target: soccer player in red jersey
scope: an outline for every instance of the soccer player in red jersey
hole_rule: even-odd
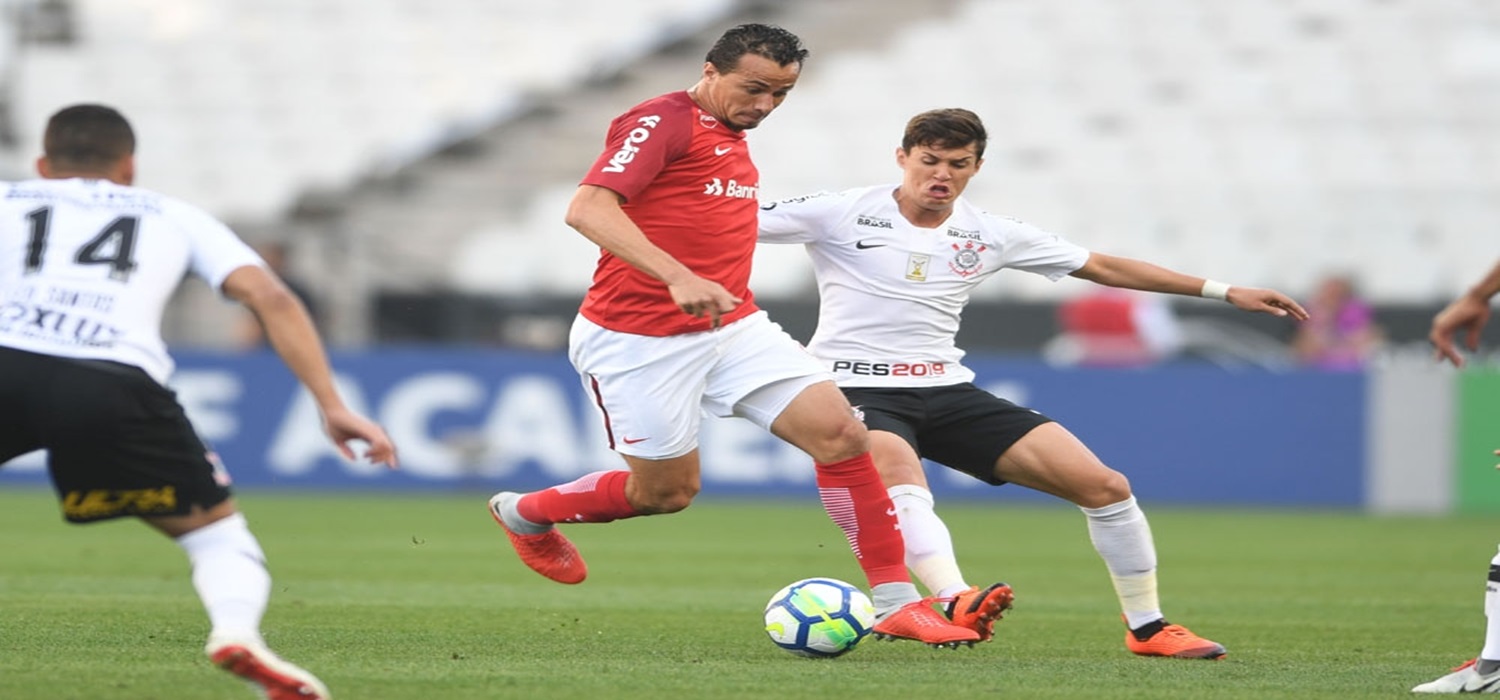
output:
[[[727,30],[710,50],[695,86],[644,101],[612,121],[604,148],[570,203],[566,221],[602,249],[598,267],[570,335],[570,358],[601,413],[611,448],[623,456],[629,470],[601,471],[534,493],[499,492],[489,506],[525,564],[561,583],[580,583],[588,573],[579,552],[554,526],[558,523],[596,523],[685,510],[700,489],[699,429],[702,411],[748,419],[808,453],[814,460],[820,496],[829,515],[844,532],[869,581],[877,611],[876,635],[954,646],[979,640],[976,631],[952,624],[921,598],[908,576],[895,512],[870,458],[868,434],[824,368],[757,307],[747,286],[758,232],[758,175],[745,136],[782,103],[797,81],[807,53],[796,36],[778,27],[749,23]]]

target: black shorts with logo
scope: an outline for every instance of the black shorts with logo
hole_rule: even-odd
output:
[[[137,367],[109,361],[68,359],[0,347],[0,464],[26,452],[45,448],[49,451],[48,468],[67,521],[86,522],[129,516],[180,515],[221,503],[229,497],[228,477],[193,429],[174,393]]]
[[[937,387],[897,388],[850,387],[841,389],[869,429],[895,433],[907,441],[920,456],[996,485],[1005,483],[994,475],[996,462],[1013,444],[1037,426],[1054,421],[1047,416],[991,394],[970,383]]]

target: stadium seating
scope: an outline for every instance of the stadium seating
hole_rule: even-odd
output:
[[[1432,303],[1453,294],[1500,250],[1500,198],[1483,194],[1500,191],[1500,142],[1490,127],[1500,106],[1500,42],[1500,6],[1475,0],[1334,0],[1294,3],[1251,2],[972,0],[944,15],[915,20],[877,49],[817,56],[788,106],[753,135],[766,198],[897,179],[892,155],[907,116],[937,106],[965,106],[982,114],[991,130],[986,172],[971,184],[970,197],[992,211],[1023,218],[1097,250],[1142,257],[1191,272],[1306,293],[1324,273],[1350,270],[1375,302]],[[763,297],[804,294],[811,275],[805,259],[765,250],[754,284]],[[1074,294],[1079,288],[1021,275],[1003,275],[980,289],[980,298],[1046,300]],[[483,236],[506,235],[513,252],[567,233],[555,212],[520,216],[523,225],[487,227]],[[459,275],[464,288],[490,292],[495,282]],[[482,266],[467,256],[460,267]]]
[[[828,139],[828,124],[874,124],[878,138],[856,131],[863,144],[844,143],[820,168],[807,167],[804,149],[793,146],[758,151],[767,193],[784,194],[873,177],[865,152],[886,158],[906,116],[934,106],[966,106],[982,114],[991,128],[987,170],[971,185],[970,196],[990,209],[1032,221],[1095,249],[1140,256],[1212,276],[1306,290],[1321,270],[1355,269],[1373,299],[1395,302],[1427,302],[1446,297],[1500,250],[1500,198],[1479,196],[1500,186],[1495,134],[1487,127],[1500,103],[1500,39],[1492,29],[1500,8],[1484,2],[1341,1],[1281,3],[1156,0],[1126,3],[967,2],[949,17],[916,24],[887,48],[864,55],[832,57],[809,72],[791,107],[768,123],[756,137],[763,143]],[[988,288],[990,295],[1055,297],[1074,291],[1064,285],[1001,284]]]
[[[1500,250],[1500,36],[1500,5],[1486,0],[1290,0],[1286,2],[1173,0],[971,0],[911,3],[911,19],[872,48],[816,53],[791,102],[752,137],[766,198],[897,179],[892,154],[907,116],[927,108],[962,105],[980,113],[992,129],[986,169],[970,188],[971,198],[992,211],[1023,218],[1094,249],[1145,258],[1198,274],[1306,293],[1323,271],[1352,270],[1377,302],[1430,303],[1450,296]],[[116,103],[135,117],[143,136],[143,184],[200,202],[230,220],[275,221],[307,192],[343,191],[370,174],[394,172],[468,136],[505,125],[534,95],[582,83],[727,17],[742,5],[731,0],[642,0],[630,3],[631,21],[619,21],[619,3],[361,0],[75,0],[79,42],[27,48],[17,61],[13,104],[19,134],[34,134],[52,107],[81,99]],[[466,217],[430,204],[374,243],[409,257],[385,282],[493,294],[574,293],[587,278],[590,247],[562,225],[560,204],[577,180],[578,162],[545,171],[531,161],[514,167],[538,167],[535,195],[518,209]],[[811,286],[809,266],[794,250],[766,252],[755,281],[762,297],[799,297]],[[1004,275],[982,289],[984,299],[1051,300],[1079,289],[1023,275]],[[32,153],[23,147],[11,170],[24,169]],[[859,17],[850,17],[840,31],[860,32]]]
[[[630,22],[621,22],[616,4],[602,1],[565,3],[470,0],[411,2],[400,0],[73,0],[76,42],[28,47],[17,61],[12,107],[20,134],[36,134],[50,111],[71,102],[94,101],[116,105],[133,118],[141,137],[144,164],[140,184],[184,197],[232,220],[260,222],[284,217],[302,192],[345,190],[367,175],[390,172],[509,117],[535,92],[564,88],[629,61],[726,12],[731,0],[641,0],[630,3]],[[24,174],[34,153],[30,143],[15,153],[8,170]]]

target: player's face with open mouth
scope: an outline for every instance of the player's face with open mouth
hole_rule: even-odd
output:
[[[969,181],[978,171],[982,161],[976,154],[976,148],[973,144],[958,148],[945,148],[923,145],[914,146],[910,152],[897,149],[897,160],[904,173],[902,187],[901,198],[929,210],[948,210],[966,188]]]

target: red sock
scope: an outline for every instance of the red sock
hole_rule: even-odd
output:
[[[829,516],[843,530],[858,561],[872,587],[884,583],[910,581],[904,562],[904,545],[894,507],[873,463],[871,455],[867,452],[854,458],[834,463],[815,465],[820,497]]]
[[[630,472],[625,470],[591,472],[574,481],[524,495],[516,503],[518,514],[526,520],[541,525],[560,523],[603,523],[639,515],[626,499],[625,485]]]

